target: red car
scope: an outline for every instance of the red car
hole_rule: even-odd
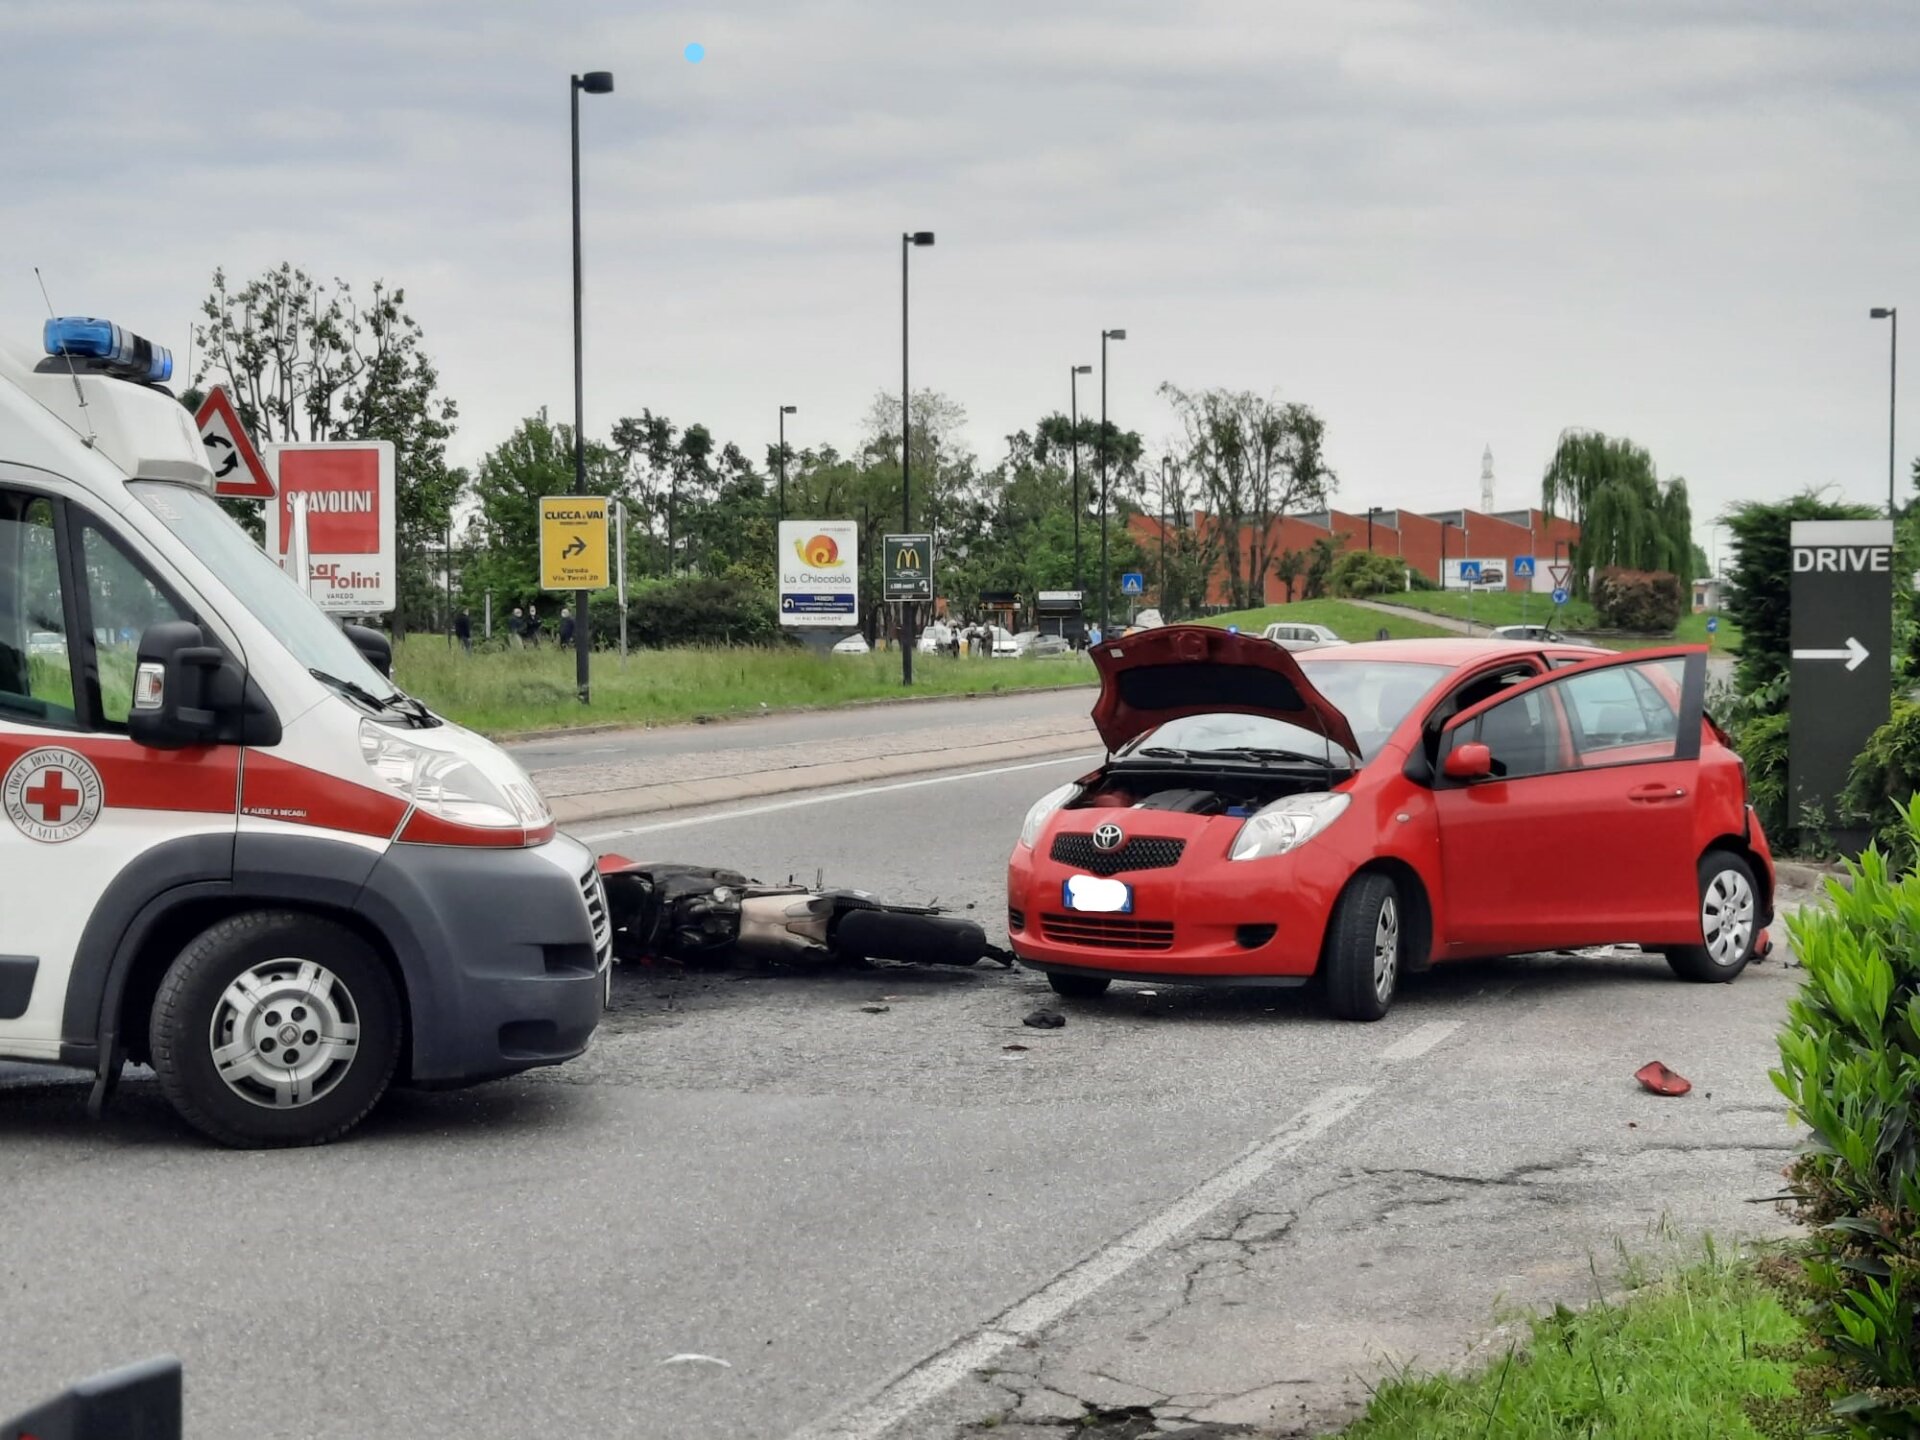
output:
[[[1094,649],[1103,688],[1092,714],[1110,752],[1104,765],[1032,806],[1009,864],[1009,936],[1016,955],[1066,996],[1095,997],[1116,978],[1164,983],[1291,986],[1320,977],[1333,1014],[1368,1021],[1386,1014],[1402,976],[1446,960],[1625,942],[1661,952],[1684,980],[1729,982],[1766,946],[1776,880],[1768,844],[1748,801],[1744,765],[1702,707],[1707,651],[1695,646],[1621,654],[1568,645],[1444,639],[1368,643],[1293,654],[1260,638],[1192,624],[1154,629]]]

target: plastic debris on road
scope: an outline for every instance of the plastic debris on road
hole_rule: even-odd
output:
[[[1681,1096],[1689,1093],[1692,1087],[1688,1080],[1659,1061],[1650,1061],[1634,1073],[1635,1077],[1646,1090],[1664,1096]]]
[[[1023,1024],[1029,1027],[1040,1029],[1060,1029],[1066,1024],[1066,1017],[1058,1011],[1041,1008],[1033,1011],[1024,1017]]]
[[[718,1357],[695,1353],[680,1353],[666,1358],[659,1362],[660,1365],[703,1364],[732,1369],[731,1362]]]

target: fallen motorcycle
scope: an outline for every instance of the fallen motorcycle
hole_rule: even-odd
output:
[[[672,960],[685,964],[725,964],[736,958],[775,964],[824,965],[882,960],[967,967],[987,958],[1011,966],[1011,956],[989,943],[979,923],[942,913],[939,907],[886,903],[863,891],[762,883],[731,869],[674,863],[639,862],[609,854],[598,861],[612,927],[615,958],[624,963]]]

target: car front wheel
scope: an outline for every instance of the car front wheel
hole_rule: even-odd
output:
[[[1712,851],[1699,864],[1701,945],[1669,948],[1664,952],[1670,966],[1681,979],[1698,983],[1724,983],[1735,979],[1752,958],[1759,933],[1759,891],[1751,868],[1743,858],[1725,851]]]
[[[1396,884],[1387,875],[1372,873],[1355,878],[1338,902],[1329,929],[1323,966],[1327,1004],[1332,1014],[1343,1019],[1375,1021],[1386,1016],[1396,992],[1405,950],[1404,906]]]
[[[183,1118],[214,1140],[237,1147],[321,1144],[345,1134],[365,1116],[389,1086],[402,1047],[401,1010],[396,988],[383,962],[362,939],[340,925],[292,911],[255,911],[231,917],[212,926],[184,949],[163,977],[149,1020],[151,1055],[163,1092]]]

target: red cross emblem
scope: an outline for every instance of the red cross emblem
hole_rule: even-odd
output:
[[[82,799],[81,791],[66,785],[62,770],[54,766],[42,772],[39,785],[24,789],[24,801],[39,811],[39,817],[45,824],[56,825],[62,822],[70,808],[78,806]]]
[[[41,843],[58,843],[76,838],[88,830],[100,813],[104,795],[100,774],[86,755],[61,747],[48,747],[23,755],[8,768],[0,782],[0,808],[21,832]]]

